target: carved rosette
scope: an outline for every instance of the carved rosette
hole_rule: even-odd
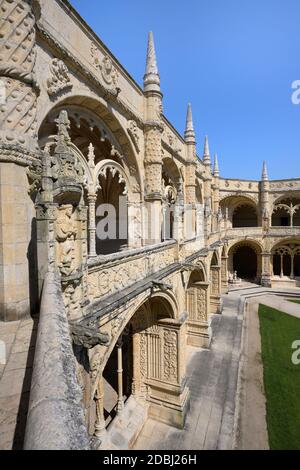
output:
[[[1,41],[3,45],[1,49],[0,64],[0,73],[2,85],[5,89],[5,102],[0,109],[0,144],[5,145],[24,146],[28,148],[32,151],[36,150],[34,139],[36,138],[37,129],[36,114],[36,99],[37,87],[34,78],[33,71],[36,57],[35,44],[35,18],[31,8],[31,2],[23,0],[0,0],[0,12],[1,16],[0,31]]]

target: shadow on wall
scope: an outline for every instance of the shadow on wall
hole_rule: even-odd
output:
[[[38,272],[37,249],[37,235],[36,218],[34,217],[31,223],[31,234],[30,241],[28,246],[27,255],[28,262],[29,282],[30,307],[30,313],[33,318],[38,315],[39,306],[38,283]]]

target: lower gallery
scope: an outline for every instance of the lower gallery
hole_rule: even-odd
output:
[[[263,292],[296,292],[300,285],[300,178],[270,181],[265,161],[260,181],[221,178],[217,156],[210,156],[208,136],[205,137],[203,155],[197,154],[191,104],[187,106],[185,133],[181,136],[163,114],[163,99],[153,37],[149,32],[143,90],[66,0],[0,0],[1,15],[4,19],[1,36],[4,45],[0,69],[0,83],[6,99],[0,108],[0,214],[1,239],[0,314],[2,343],[6,346],[6,365],[0,365],[0,398],[6,399],[15,418],[7,429],[0,423],[6,439],[2,447],[33,449],[135,449],[150,422],[179,434],[193,416],[193,358],[200,357],[200,384],[214,369],[212,346],[219,343],[215,328],[221,333],[228,293],[250,288]],[[217,434],[219,444],[212,444],[212,448],[233,448],[235,408],[230,421],[224,405]],[[237,369],[231,383],[235,393],[238,376]],[[239,351],[240,339],[238,335],[234,351]],[[231,385],[226,382],[223,394]]]

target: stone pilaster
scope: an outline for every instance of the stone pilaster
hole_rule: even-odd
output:
[[[161,370],[157,378],[148,378],[149,395],[148,400],[150,404],[149,411],[149,416],[161,421],[179,428],[183,428],[186,416],[189,406],[189,390],[186,384],[186,316],[185,314],[181,320],[165,319],[158,322],[160,332],[159,335],[161,343],[161,356],[156,358],[155,366]]]
[[[198,281],[188,287],[186,295],[187,295],[187,309],[188,313],[187,328],[188,337],[187,340],[188,344],[197,347],[209,347],[211,339],[211,333],[208,322],[209,309],[209,284],[207,283]]]
[[[223,256],[222,254],[221,265],[221,292],[223,293],[227,293],[228,291],[228,256]]]
[[[0,72],[0,83],[3,102],[0,106],[0,217],[1,221],[0,310],[0,320],[16,320],[29,314],[31,310],[34,314],[34,306],[30,304],[30,292],[33,299],[34,294],[36,278],[35,265],[36,261],[33,246],[35,233],[33,204],[28,193],[29,187],[26,172],[26,167],[37,162],[39,154],[37,144],[36,114],[37,88],[33,75],[36,55],[35,46],[35,18],[31,6],[33,2],[22,0],[0,0],[0,11],[1,15],[0,30],[1,43]]]
[[[272,262],[271,258],[272,256],[270,252],[263,252],[261,256],[262,268],[261,285],[265,287],[271,287],[272,267]]]
[[[196,169],[196,147],[195,134],[193,125],[191,104],[188,105],[185,134],[186,150],[185,180],[185,212],[187,215],[190,211],[190,216],[185,218],[185,238],[189,239],[194,237],[196,233],[196,177],[195,173]]]
[[[264,231],[267,231],[270,225],[270,221],[271,215],[269,209],[269,196],[270,184],[268,176],[266,162],[264,162],[263,165],[262,176],[260,184],[260,205],[261,207],[260,222],[262,226]]]

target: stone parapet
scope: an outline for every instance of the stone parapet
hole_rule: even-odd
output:
[[[55,273],[47,273],[45,277],[40,313],[31,389],[24,448],[28,450],[61,450],[80,450],[89,449],[89,441],[84,421],[84,416],[81,401],[82,397],[80,389],[76,379],[76,365],[71,342],[67,317],[62,295],[60,279]]]

